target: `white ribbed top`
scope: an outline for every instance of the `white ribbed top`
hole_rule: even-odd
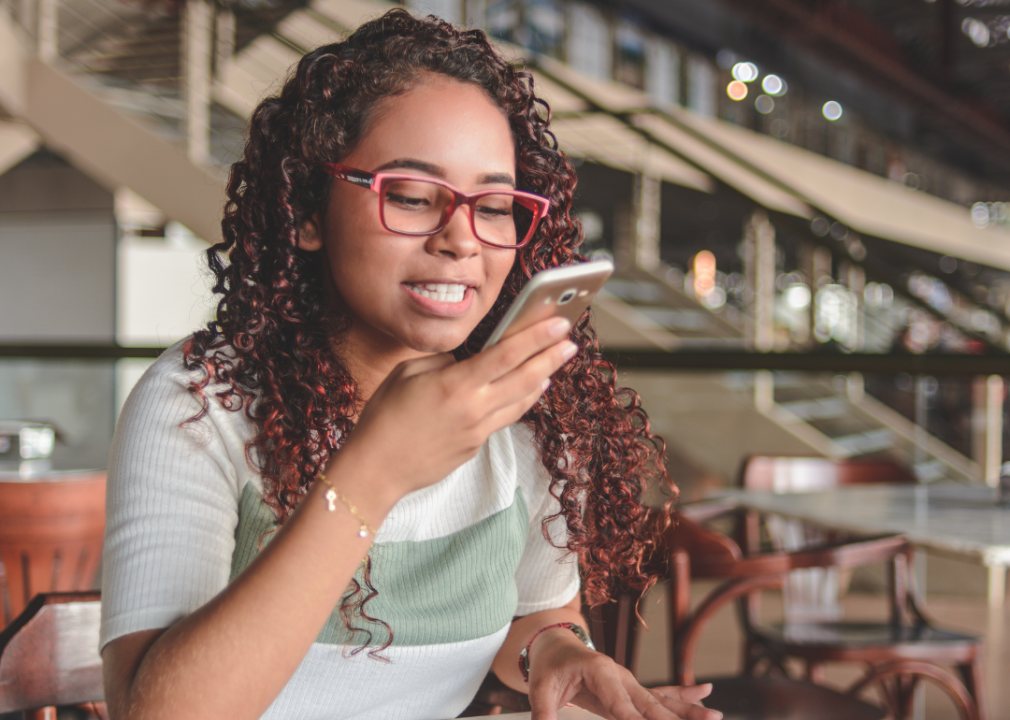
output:
[[[405,718],[452,718],[468,704],[505,637],[511,617],[563,605],[579,591],[577,563],[543,539],[540,519],[556,511],[557,503],[548,491],[549,479],[527,428],[517,425],[494,434],[476,456],[439,483],[402,498],[378,530],[375,557],[377,586],[394,630],[394,643],[385,653],[391,664],[369,659],[366,653],[346,658],[346,648],[332,640],[339,628],[331,621],[304,661],[264,718]],[[125,404],[114,439],[108,477],[107,523],[104,558],[101,646],[126,633],[169,626],[208,601],[226,586],[238,553],[236,535],[255,518],[241,513],[243,495],[262,495],[262,479],[246,460],[246,446],[255,429],[243,412],[226,411],[212,398],[207,416],[196,423],[181,425],[200,410],[200,402],[187,391],[191,376],[183,369],[180,343],[164,353],[145,374]],[[396,604],[396,587],[412,602]],[[414,582],[422,598],[414,597]]]

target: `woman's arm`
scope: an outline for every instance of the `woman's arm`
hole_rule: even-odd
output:
[[[370,545],[371,538],[358,538],[359,522],[339,503],[336,512],[330,513],[318,482],[282,529],[237,579],[207,604],[167,629],[134,633],[111,641],[103,652],[107,702],[112,720],[154,720],[162,718],[259,718],[294,673],[337,604]],[[339,453],[327,476],[351,500],[371,523],[379,524],[397,499],[373,492],[365,494],[348,489],[347,477],[375,481],[374,470],[350,453]],[[382,482],[372,482],[373,488],[382,488]]]
[[[360,522],[338,501],[336,512],[329,512],[323,494],[326,488],[317,482],[276,536],[235,580],[205,605],[167,629],[128,634],[110,642],[103,651],[107,703],[113,720],[201,719],[227,717],[235,720],[258,719],[292,676],[342,596],[369,547],[372,539],[358,537]],[[572,343],[560,341],[568,334],[569,324],[546,321],[459,365],[447,354],[401,364],[377,390],[363,411],[353,435],[332,460],[325,477],[358,509],[372,527],[378,527],[395,503],[406,493],[437,482],[474,455],[491,433],[516,421],[543,392],[545,380],[571,356]]]
[[[571,622],[587,628],[580,612],[580,597],[576,597],[563,607],[533,613],[515,620],[492,666],[493,671],[506,685],[529,694],[534,720],[556,720],[557,710],[568,703],[576,704],[604,717],[614,720],[720,720],[722,714],[697,704],[711,692],[711,686],[643,688],[628,671],[603,654],[589,649],[567,628],[551,628],[535,636],[529,652],[529,683],[524,681],[518,666],[520,652],[541,628],[561,622]]]

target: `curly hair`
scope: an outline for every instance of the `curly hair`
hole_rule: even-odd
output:
[[[570,214],[576,175],[549,129],[550,107],[535,95],[532,73],[513,67],[496,53],[481,30],[462,31],[433,17],[421,20],[398,8],[362,26],[344,41],[305,54],[277,97],[266,98],[253,113],[243,158],[232,166],[223,221],[223,240],[207,252],[220,300],[216,319],[188,340],[183,350],[187,367],[204,373],[190,388],[207,408],[206,388],[229,410],[243,410],[259,429],[246,451],[264,478],[265,500],[282,524],[353,428],[356,405],[356,382],[333,351],[333,341],[348,324],[325,298],[322,263],[317,253],[304,251],[297,244],[298,227],[326,207],[331,180],[319,166],[345,157],[361,138],[379,101],[404,92],[434,73],[482,88],[507,117],[515,143],[518,188],[549,197],[552,208],[529,244],[520,250],[494,306],[454,354],[459,361],[476,354],[527,280],[538,270],[579,261],[580,225]],[[585,597],[592,606],[606,602],[617,585],[646,590],[657,578],[645,562],[667,521],[665,512],[657,529],[641,499],[649,481],[664,483],[676,494],[663,465],[664,442],[652,434],[637,393],[617,386],[615,367],[601,356],[588,312],[570,332],[581,353],[554,374],[551,387],[521,421],[531,427],[561,511],[541,521],[547,539],[548,523],[562,517],[567,525],[568,549],[579,557]],[[378,591],[370,585],[370,563],[363,574],[364,590],[356,579],[341,602],[341,619],[350,630],[365,633],[365,646],[372,641],[371,631],[352,627],[352,608],[374,624],[363,606]]]

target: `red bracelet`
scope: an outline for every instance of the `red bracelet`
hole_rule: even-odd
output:
[[[529,655],[532,644],[540,634],[547,630],[561,627],[569,629],[591,650],[596,650],[595,646],[589,636],[583,628],[577,624],[565,621],[553,624],[542,627],[535,632],[526,645],[520,652],[518,662],[518,666],[521,674],[525,682],[529,683]]]

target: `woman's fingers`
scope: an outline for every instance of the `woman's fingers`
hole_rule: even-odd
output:
[[[640,688],[644,695],[636,693],[635,705],[648,720],[660,720],[660,718],[669,718],[671,712],[676,717],[686,720],[720,720],[723,714],[716,710],[710,710],[698,704],[701,699],[697,692],[679,693],[680,688],[667,688],[647,690]],[[711,691],[711,685],[707,690],[702,697],[707,696]]]
[[[712,691],[712,683],[705,683],[705,684],[686,686],[663,686],[650,689],[652,692],[661,694],[687,702],[696,703],[702,700],[710,695]]]
[[[493,382],[506,375],[522,365],[531,358],[566,338],[571,329],[571,323],[565,318],[556,317],[538,323],[504,340],[491,348],[476,355],[468,361],[476,375],[485,382]]]

